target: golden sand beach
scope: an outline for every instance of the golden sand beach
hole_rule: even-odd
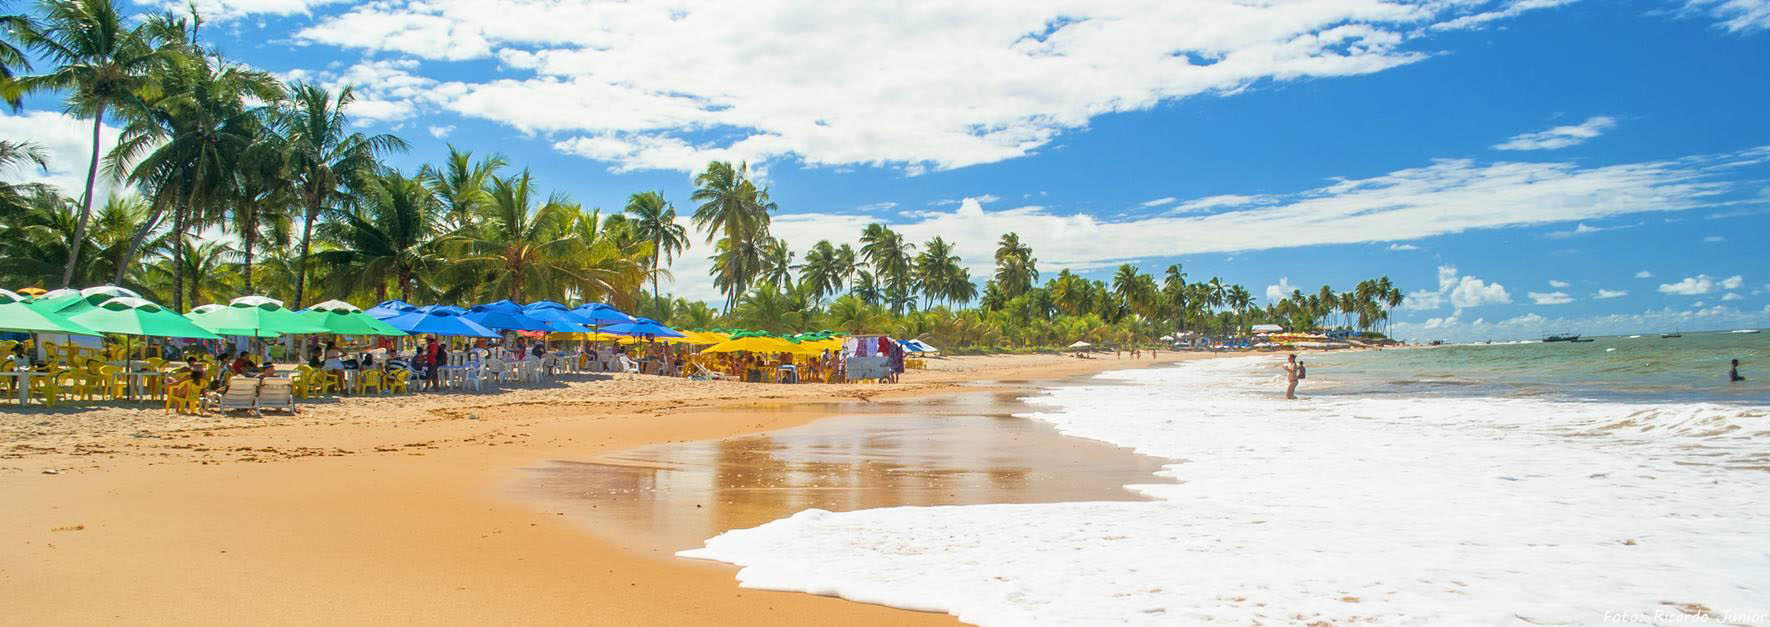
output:
[[[21,624],[323,622],[609,624],[951,623],[953,619],[814,596],[741,590],[728,567],[626,549],[537,500],[512,497],[509,485],[546,460],[589,458],[638,447],[784,429],[816,420],[848,403],[1002,389],[1110,369],[1151,365],[1158,360],[1115,359],[1110,355],[1090,360],[1053,356],[956,357],[937,361],[891,385],[777,385],[598,376],[492,394],[440,394],[309,403],[298,417],[202,418],[168,415],[157,407],[0,411],[0,538],[0,590],[5,590],[8,619]],[[1203,358],[1196,353],[1162,353],[1159,362]],[[802,404],[820,411],[782,411]]]

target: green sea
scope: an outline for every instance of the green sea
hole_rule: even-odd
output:
[[[1427,348],[1305,355],[1309,386],[1315,393],[1327,395],[1420,395],[1538,397],[1580,400],[1660,401],[1708,401],[1770,405],[1770,333],[1687,332],[1680,338],[1662,338],[1658,335],[1592,337],[1592,342],[1462,344]],[[1728,382],[1729,363],[1738,358],[1744,382]]]

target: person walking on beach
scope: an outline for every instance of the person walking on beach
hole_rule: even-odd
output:
[[[1297,360],[1297,354],[1289,354],[1287,362],[1283,366],[1285,372],[1287,384],[1285,395],[1286,400],[1293,400],[1296,398],[1294,393],[1300,378],[1301,367]]]
[[[1739,359],[1733,359],[1731,362],[1731,367],[1729,377],[1730,382],[1742,382],[1746,380],[1741,376],[1738,371],[1739,363]]]

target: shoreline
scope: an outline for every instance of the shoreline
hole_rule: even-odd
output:
[[[407,622],[709,622],[757,624],[794,620],[874,623],[953,619],[815,596],[739,589],[730,566],[633,554],[559,516],[508,497],[499,489],[521,468],[549,458],[593,455],[657,443],[702,440],[781,429],[823,419],[828,413],[768,411],[783,404],[865,402],[882,397],[927,396],[1218,356],[1210,353],[1171,353],[1158,360],[1080,359],[1046,355],[950,358],[893,386],[768,385],[655,379],[607,379],[489,395],[456,394],[320,403],[298,418],[175,420],[156,409],[2,413],[5,458],[0,458],[0,496],[19,512],[0,524],[10,541],[0,551],[0,584],[16,594],[22,622],[57,624],[121,619],[149,623],[234,620],[242,613],[292,622],[377,619]],[[158,422],[171,423],[158,432],[140,428]]]

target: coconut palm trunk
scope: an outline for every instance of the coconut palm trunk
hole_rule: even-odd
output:
[[[65,289],[70,286],[83,246],[92,208],[94,191],[100,156],[100,146],[104,115],[107,104],[103,99],[96,104],[92,134],[92,147],[88,171],[81,203],[81,210],[77,220],[73,240],[67,262],[64,268],[60,286]]]

